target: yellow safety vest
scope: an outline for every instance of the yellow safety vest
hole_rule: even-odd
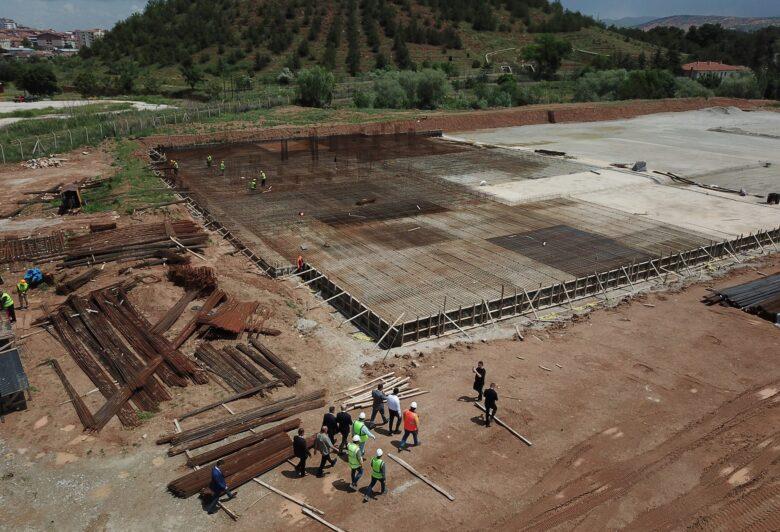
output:
[[[361,432],[365,424],[364,422],[358,420],[354,422],[353,427],[353,435],[359,435],[361,443],[365,443],[369,438],[369,437]]]
[[[20,293],[24,293],[28,291],[29,287],[29,284],[25,282],[21,282],[17,284],[17,288]]]
[[[384,464],[383,460],[377,457],[372,458],[371,467],[372,470],[371,473],[372,478],[382,479],[385,477],[382,473],[382,468]]]
[[[358,457],[359,447],[356,443],[353,442],[347,445],[348,461],[351,469],[357,469],[361,467],[361,463]]]
[[[8,293],[4,292],[0,296],[0,305],[1,303],[3,309],[7,309],[13,307],[14,303],[13,299]]]

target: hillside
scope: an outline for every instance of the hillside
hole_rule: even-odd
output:
[[[97,45],[81,54],[85,60],[94,57],[109,67],[128,59],[175,77],[180,67],[194,67],[213,77],[239,72],[251,75],[278,73],[285,65],[294,70],[319,63],[342,76],[355,75],[387,65],[408,69],[412,64],[449,63],[453,73],[481,67],[488,52],[495,63],[522,64],[522,49],[541,32],[554,33],[572,43],[577,52],[564,66],[570,68],[587,63],[596,55],[651,55],[656,47],[606,30],[589,17],[563,9],[559,3],[549,4],[543,0],[314,0],[156,0],[149,3],[144,11],[118,23]]]
[[[693,26],[699,27],[705,24],[720,24],[723,28],[744,31],[753,31],[770,26],[780,26],[780,17],[736,17],[716,16],[694,15],[680,15],[660,18],[636,25],[631,26],[644,31],[659,27],[674,27],[686,30]]]

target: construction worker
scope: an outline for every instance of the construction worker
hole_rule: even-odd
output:
[[[173,172],[175,177],[178,176],[179,168],[179,163],[175,160],[172,161]]]
[[[221,469],[224,462],[223,460],[218,460],[215,466],[213,466],[211,473],[211,481],[210,488],[214,495],[207,508],[208,513],[211,514],[215,512],[221,496],[227,494],[230,500],[237,496],[228,489],[224,475]]]
[[[22,278],[17,285],[17,291],[19,302],[20,309],[25,309],[29,306],[27,293],[29,289],[29,286],[26,280]]]
[[[372,429],[375,428],[375,419],[377,414],[381,414],[382,424],[387,424],[387,419],[385,413],[384,404],[387,398],[383,391],[383,383],[380,382],[375,390],[372,391],[372,413],[369,424]]]
[[[328,426],[323,425],[320,432],[316,437],[315,448],[322,456],[317,473],[317,477],[321,478],[324,474],[325,463],[330,462],[331,467],[335,465],[337,461],[336,458],[330,458],[330,452],[337,452],[337,450],[328,434]]]
[[[361,454],[365,454],[365,445],[369,438],[376,439],[375,435],[371,433],[365,421],[366,417],[365,412],[361,412],[358,417],[358,419],[353,423],[352,430],[353,436],[359,437]]]
[[[346,447],[349,441],[352,424],[352,420],[351,416],[347,410],[348,408],[346,404],[341,404],[341,411],[336,416],[336,420],[338,424],[338,430],[342,437],[342,440],[339,447],[339,454],[343,454]]]
[[[260,173],[261,179],[261,187],[264,188],[265,188],[267,179],[266,174],[261,169]]]
[[[224,160],[221,160],[219,168],[222,176],[226,175],[225,174],[225,164]]]
[[[369,497],[373,497],[373,488],[376,483],[379,482],[381,487],[380,495],[386,494],[386,469],[384,460],[382,460],[383,453],[382,449],[377,449],[375,457],[372,458],[371,463],[371,481],[364,495],[364,502],[368,502]]]
[[[489,389],[485,391],[484,396],[485,418],[486,421],[485,426],[490,427],[491,419],[495,419],[495,414],[497,410],[497,406],[498,396],[495,383],[491,383]]]
[[[6,313],[7,317],[11,323],[16,323],[16,318],[13,298],[7,292],[3,291],[0,295],[0,306]]]
[[[350,467],[351,479],[350,487],[354,490],[357,490],[357,483],[363,474],[363,454],[360,448],[360,436],[354,435],[352,441],[347,447],[348,462]]]
[[[475,374],[475,378],[473,388],[478,394],[476,401],[478,402],[482,400],[483,396],[483,390],[485,382],[486,370],[482,361],[479,361],[476,367],[472,368],[472,372]]]
[[[299,272],[303,271],[304,265],[304,260],[302,256],[303,255],[299,255],[296,262],[297,262],[297,271]]]
[[[253,191],[256,190],[257,186],[257,182],[256,178],[252,178],[249,184],[249,188]]]
[[[207,167],[211,167],[213,162],[213,158],[211,154],[208,154],[206,158],[206,161]]]
[[[407,439],[411,434],[413,437],[415,447],[420,445],[418,438],[419,418],[416,412],[417,406],[417,402],[412,402],[409,409],[405,410],[403,415],[404,433],[401,442],[399,446],[399,450],[404,450],[407,446]]]

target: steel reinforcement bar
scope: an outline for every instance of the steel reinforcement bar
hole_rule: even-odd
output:
[[[401,323],[395,327],[395,333],[387,334],[383,347],[397,346],[471,328],[524,314],[535,313],[542,309],[569,304],[576,300],[602,293],[607,294],[607,290],[628,286],[655,278],[664,278],[665,283],[670,274],[682,277],[678,272],[685,271],[692,273],[692,267],[707,262],[730,257],[739,262],[738,253],[756,249],[780,251],[780,228],[756,233],[678,253],[660,257],[640,263],[627,265],[605,272],[601,272],[530,291],[518,292],[515,288],[510,295],[506,295],[502,286],[502,296],[493,300],[477,302],[472,306],[449,310],[444,309],[440,312]],[[387,333],[386,327],[380,333]]]

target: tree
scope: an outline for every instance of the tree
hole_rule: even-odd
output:
[[[304,106],[313,107],[324,107],[331,103],[335,86],[335,79],[332,73],[319,66],[301,71],[298,75],[297,84],[299,103]]]
[[[51,66],[47,63],[31,63],[22,69],[16,80],[17,86],[31,94],[48,96],[56,93],[60,91],[56,76]]]
[[[621,85],[618,92],[621,99],[656,99],[673,97],[676,89],[675,79],[669,71],[656,69],[652,70],[638,70],[630,72],[627,78]]]
[[[133,93],[135,81],[139,73],[139,68],[137,62],[127,59],[118,62],[114,65],[113,70],[117,75],[116,82],[116,90],[121,93],[128,94]]]
[[[717,96],[740,98],[757,98],[761,97],[761,92],[756,78],[752,73],[736,77],[728,77],[723,79],[720,85],[716,90]]]
[[[559,68],[563,59],[572,51],[571,44],[548,34],[544,34],[536,38],[534,43],[526,47],[524,51],[524,56],[526,60],[534,61],[536,63],[535,76],[538,79],[552,79]]]
[[[189,66],[181,66],[180,69],[182,75],[185,81],[190,88],[194,90],[197,85],[203,80],[203,73],[197,66],[191,65]]]
[[[645,69],[647,65],[647,58],[645,54],[644,50],[643,50],[638,57],[637,64],[639,69]]]
[[[78,93],[82,95],[82,97],[86,98],[100,94],[102,87],[100,87],[97,77],[93,69],[86,69],[88,70],[83,70],[77,73],[74,79],[74,87]]]
[[[374,102],[374,108],[393,109],[402,108],[406,106],[406,92],[399,82],[395,73],[388,73],[383,76],[374,82],[374,91],[376,95]]]
[[[417,95],[417,107],[424,109],[436,109],[443,101],[447,94],[449,87],[445,73],[439,70],[428,69],[420,72],[417,78],[416,97]]]
[[[403,32],[399,30],[396,33],[394,40],[394,57],[397,67],[402,70],[413,69],[415,64],[411,61],[411,57],[403,36]]]
[[[382,70],[388,67],[388,60],[384,53],[378,52],[375,56],[375,70]]]

